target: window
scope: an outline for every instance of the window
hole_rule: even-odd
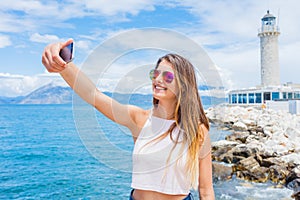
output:
[[[285,92],[281,93],[283,94],[283,99],[287,99],[287,93]]]
[[[243,102],[242,95],[243,94],[238,94],[238,103],[242,103]]]
[[[235,104],[237,103],[237,94],[232,94],[232,103]]]
[[[250,104],[255,103],[255,98],[254,93],[249,93],[249,102]]]
[[[262,98],[260,97],[262,97],[261,93],[255,93],[255,97],[256,97],[255,99],[255,103],[262,103]]]
[[[269,92],[264,92],[264,101],[267,100],[271,100],[271,93]]]
[[[242,94],[243,102],[243,104],[247,104],[247,94]]]
[[[279,99],[279,92],[272,92],[272,100],[276,100]]]
[[[288,94],[288,99],[292,99],[293,98],[293,94],[294,93],[290,92]]]

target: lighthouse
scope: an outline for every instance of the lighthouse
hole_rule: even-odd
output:
[[[260,39],[261,67],[261,85],[257,85],[256,87],[252,87],[248,88],[231,90],[228,93],[228,102],[230,105],[247,106],[259,106],[260,109],[262,105],[267,105],[267,108],[270,109],[286,111],[291,113],[300,115],[300,84],[289,83],[283,84],[280,83],[280,71],[278,55],[278,37],[280,33],[277,25],[276,24],[276,17],[275,17],[267,11],[261,20],[262,24],[260,30],[259,28],[258,36]]]
[[[261,83],[262,87],[277,86],[281,85],[280,84],[280,71],[278,53],[278,37],[280,33],[279,28],[276,23],[276,17],[269,13],[269,9],[261,20],[262,24],[261,23],[261,28],[259,30],[258,36],[260,39],[260,43],[261,65]]]

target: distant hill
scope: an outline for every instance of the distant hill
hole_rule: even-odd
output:
[[[70,87],[65,87],[59,86],[52,84],[48,84],[37,89],[25,96],[21,96],[13,98],[11,97],[0,97],[0,104],[68,104],[72,103],[72,98],[73,92]],[[104,92],[106,95],[111,96],[118,101],[122,103],[133,104],[139,106],[147,104],[151,105],[152,99],[152,94],[124,94],[116,93]],[[219,104],[225,102],[225,98],[221,98],[206,96],[201,96],[202,103],[205,105]]]
[[[10,97],[0,96],[0,104],[15,104],[19,102],[20,100],[24,98],[24,96],[12,97]]]
[[[57,86],[53,84],[49,84],[44,86],[43,86],[32,92],[19,101],[18,104],[67,104],[72,102],[72,89],[68,87]]]
[[[25,96],[20,96],[12,98],[13,97],[0,97],[0,104],[67,104],[72,102],[72,92],[73,92],[71,88],[67,87],[58,86],[53,84],[50,84],[43,86],[35,90],[29,94]]]

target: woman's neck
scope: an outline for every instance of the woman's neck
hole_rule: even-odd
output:
[[[174,119],[175,117],[175,103],[173,104],[174,103],[168,104],[162,104],[160,101],[159,104],[155,106],[153,112],[154,116],[155,116],[166,119]]]

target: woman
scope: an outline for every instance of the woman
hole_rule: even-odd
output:
[[[153,109],[147,110],[131,105],[124,105],[117,102],[99,91],[95,86],[72,62],[67,63],[59,57],[59,51],[73,41],[69,40],[65,42],[48,45],[43,52],[42,61],[44,65],[49,72],[58,72],[79,96],[113,121],[126,127],[131,131],[135,145],[133,152],[133,160],[132,189],[130,199],[139,200],[173,200],[192,199],[190,192],[191,188],[198,189],[200,198],[203,199],[214,199],[214,194],[212,180],[212,169],[209,134],[208,136],[209,123],[205,115],[198,92],[194,69],[191,63],[179,55],[173,54],[169,54],[159,59],[155,68],[150,73],[150,77],[152,81],[153,99]]]

